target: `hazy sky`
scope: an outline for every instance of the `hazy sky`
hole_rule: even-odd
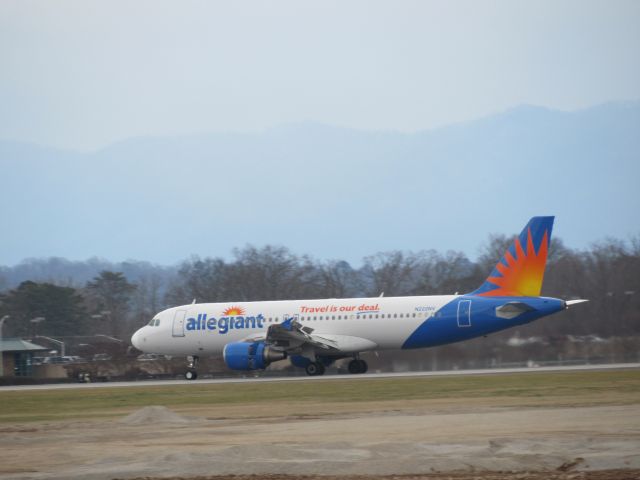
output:
[[[441,1],[170,1],[1,1],[0,8],[0,139],[29,141],[78,149],[94,149],[130,136],[262,129],[284,123],[310,120],[365,129],[419,130],[474,118],[524,103],[570,110],[612,100],[640,98],[640,1]]]

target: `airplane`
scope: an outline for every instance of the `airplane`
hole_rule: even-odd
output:
[[[359,355],[365,352],[395,349],[413,349],[437,346],[466,340],[525,324],[588,300],[566,300],[540,296],[554,220],[553,215],[532,218],[506,251],[484,283],[473,292],[461,295],[387,297],[212,303],[195,303],[167,309],[159,313],[145,326],[136,331],[131,339],[132,345],[142,352],[187,357],[188,363],[185,379],[197,379],[197,365],[200,356],[222,356],[227,367],[239,371],[263,370],[273,362],[288,359],[294,366],[304,368],[309,376],[323,375],[327,367],[337,360],[349,357],[348,370],[351,374],[365,374],[369,366]]]

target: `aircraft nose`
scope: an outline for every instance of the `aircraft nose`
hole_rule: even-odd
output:
[[[134,333],[131,338],[131,342],[134,347],[139,350],[142,350],[142,344],[144,340],[143,338],[143,334],[142,329],[140,329]]]

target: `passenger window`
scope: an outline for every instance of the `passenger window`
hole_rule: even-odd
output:
[[[394,313],[393,318],[397,318],[397,314]]]

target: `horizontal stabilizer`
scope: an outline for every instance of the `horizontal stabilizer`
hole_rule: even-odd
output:
[[[528,312],[533,311],[536,309],[523,302],[509,302],[496,308],[496,316],[500,318],[512,319],[522,314]]]

